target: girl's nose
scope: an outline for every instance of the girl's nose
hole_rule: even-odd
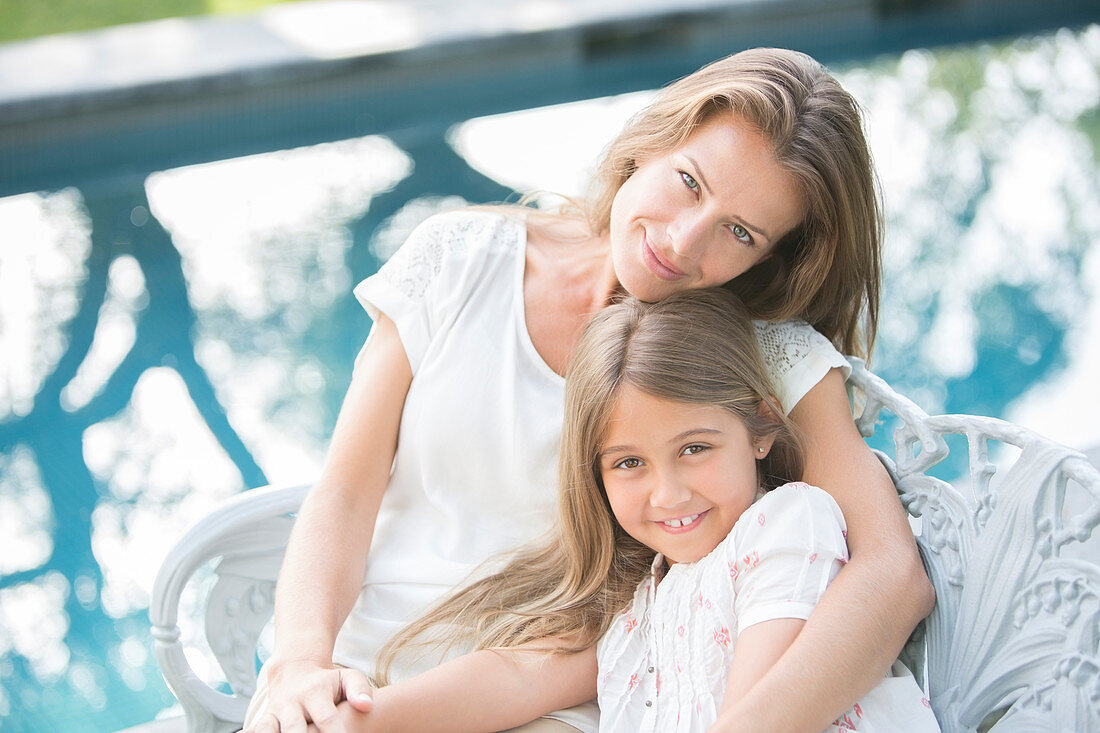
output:
[[[670,508],[683,504],[691,498],[691,490],[674,476],[658,476],[656,483],[650,495],[650,505],[655,508]]]

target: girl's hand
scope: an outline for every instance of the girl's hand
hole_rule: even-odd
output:
[[[345,717],[338,712],[337,705],[343,702],[345,707],[358,714],[369,712],[372,708],[372,689],[366,676],[356,670],[337,668],[309,659],[297,659],[284,662],[269,663],[267,698],[265,709],[259,712],[252,724],[244,733],[302,733],[308,727],[323,733],[351,733],[345,724]]]

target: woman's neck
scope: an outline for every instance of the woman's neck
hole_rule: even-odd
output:
[[[594,314],[608,305],[619,288],[611,259],[607,236],[592,236],[582,221],[562,217],[553,222],[539,223],[528,227],[528,240],[524,278],[524,298],[527,328],[535,348],[550,367],[559,374],[563,374],[582,331]]]

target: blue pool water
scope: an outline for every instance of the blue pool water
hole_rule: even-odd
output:
[[[318,469],[352,361],[370,325],[349,292],[355,281],[373,272],[420,217],[455,200],[414,200],[376,232],[373,221],[388,189],[419,174],[405,153],[386,137],[371,137],[154,174],[140,197],[62,190],[0,199],[0,687],[0,728],[13,731],[113,731],[149,720],[173,703],[153,660],[146,611],[153,578],[163,555],[188,524],[220,500],[250,486],[307,482]],[[1100,26],[998,44],[916,52],[838,68],[842,80],[864,104],[889,216],[885,291],[874,369],[927,410],[986,414],[1015,420],[1083,450],[1100,446],[1099,391],[1093,377],[1100,350]],[[534,187],[574,193],[600,147],[648,95],[644,93],[466,122],[452,131],[451,144],[482,177],[465,196],[479,201]],[[195,668],[215,681],[218,673],[191,630]]]

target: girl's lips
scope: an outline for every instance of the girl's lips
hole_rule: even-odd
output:
[[[650,244],[647,237],[643,237],[642,246],[643,261],[649,270],[661,280],[670,281],[675,281],[685,276],[685,273],[677,269],[658,256],[655,250]]]
[[[706,510],[697,514],[676,518],[681,521],[687,520],[690,517],[696,517],[690,522],[678,527],[671,526],[665,522],[673,520],[658,520],[654,522],[658,527],[671,534],[680,534],[692,531],[699,526],[710,510]]]

